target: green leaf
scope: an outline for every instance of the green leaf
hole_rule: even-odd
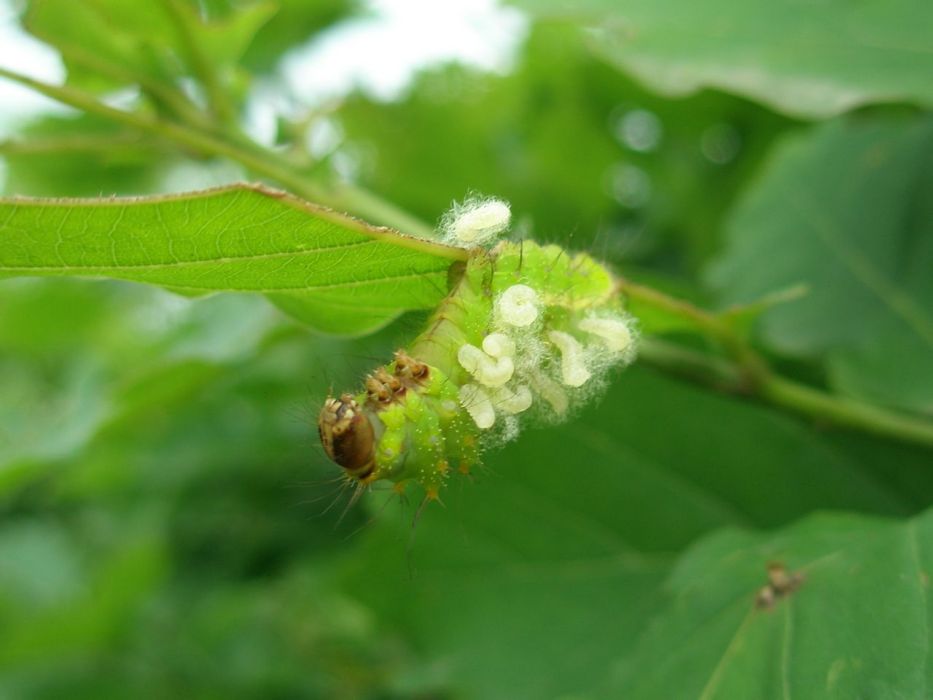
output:
[[[187,48],[167,2],[128,3],[121,0],[32,0],[24,20],[26,28],[33,34],[59,49],[66,61],[69,84],[88,89],[106,89],[134,82],[171,84],[184,75],[196,74]],[[220,73],[231,70],[245,51],[254,36],[275,11],[274,5],[260,2],[251,4],[222,19],[208,22],[202,20],[196,7],[185,0],[178,0],[177,7],[193,34],[192,39]]]
[[[312,4],[302,0],[276,0],[277,10],[270,20],[258,31],[243,57],[242,62],[251,70],[263,72],[272,72],[282,57],[291,49],[306,43],[316,34],[349,15],[356,6],[355,0],[316,0]],[[236,9],[236,3],[229,0],[218,0],[221,5],[231,5]]]
[[[897,522],[847,515],[816,515],[773,535],[731,531],[715,534],[689,551],[677,565],[666,584],[667,604],[630,658],[625,660],[615,698],[786,698],[813,699],[866,697],[883,699],[927,697],[933,678],[930,661],[929,565],[933,558],[933,510],[912,520]],[[756,595],[768,582],[766,567],[771,562],[783,563],[789,573],[800,572],[804,577],[798,588],[768,605],[756,604]]]
[[[376,517],[352,563],[346,588],[374,609],[386,625],[406,632],[465,698],[543,698],[574,694],[589,698],[610,683],[613,669],[649,623],[657,603],[658,583],[675,553],[709,531],[725,526],[779,526],[819,508],[850,508],[876,513],[911,513],[933,494],[928,452],[870,463],[867,454],[889,455],[886,445],[871,440],[850,453],[792,419],[738,400],[716,396],[635,367],[616,381],[604,401],[568,425],[530,431],[501,452],[491,452],[475,483],[451,481],[443,508],[429,504],[412,532],[410,524],[416,503],[404,515],[384,505],[394,494],[375,494]],[[885,479],[910,472],[921,480],[902,489],[889,486]]]
[[[195,27],[198,33],[195,39],[205,52],[208,59],[221,69],[229,69],[239,62],[259,31],[277,13],[277,2],[256,2],[249,5],[239,6],[237,10],[221,20],[216,20],[209,23],[201,23],[196,7],[188,7],[191,25]]]
[[[236,185],[225,188],[172,196],[129,199],[47,200],[24,198],[0,198],[0,278],[19,276],[63,276],[106,277],[159,285],[182,294],[194,296],[216,292],[261,292],[289,313],[320,330],[341,335],[370,332],[406,310],[432,308],[446,294],[448,267],[466,251],[380,229],[261,186]]]
[[[28,31],[58,49],[65,60],[69,84],[86,89],[107,90],[133,82],[140,76],[158,82],[169,81],[177,74],[177,65],[172,65],[167,56],[161,55],[162,45],[172,32],[168,14],[159,3],[124,3],[107,1],[32,0],[23,21]],[[101,76],[97,72],[103,66],[111,75]]]
[[[912,0],[874,0],[858,3],[837,0],[815,3],[764,0],[736,3],[720,0],[712,2],[633,0],[621,4],[612,0],[588,0],[570,3],[565,0],[523,1],[517,3],[536,15],[570,16],[599,26],[593,45],[611,62],[667,96],[681,96],[709,86],[755,99],[787,114],[808,118],[827,117],[867,103],[904,101],[933,106],[933,34],[929,29],[933,20],[933,5]]]
[[[803,282],[811,290],[805,297],[766,310],[761,317],[761,334],[766,343],[779,352],[815,358],[825,355],[833,384],[841,390],[877,401],[933,413],[933,198],[933,121],[926,119],[863,119],[832,123],[784,142],[760,180],[739,203],[728,226],[730,244],[709,276],[725,303],[745,303]]]

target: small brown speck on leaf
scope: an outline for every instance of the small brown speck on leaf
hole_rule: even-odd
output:
[[[759,590],[756,596],[755,604],[758,609],[769,609],[780,599],[789,595],[799,588],[804,581],[804,575],[800,572],[789,572],[784,564],[779,562],[772,562],[767,565],[768,583]]]

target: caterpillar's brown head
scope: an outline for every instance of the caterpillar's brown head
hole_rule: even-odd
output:
[[[349,476],[358,480],[366,480],[373,472],[375,465],[375,435],[369,419],[350,394],[343,394],[339,399],[331,397],[327,398],[318,419],[319,434],[324,450],[331,459],[344,469]]]

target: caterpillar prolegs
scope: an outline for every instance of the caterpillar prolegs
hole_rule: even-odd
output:
[[[571,254],[557,246],[503,241],[490,250],[475,248],[468,262],[452,269],[451,291],[431,317],[427,327],[406,350],[399,350],[392,361],[368,375],[361,392],[328,398],[319,417],[319,431],[325,451],[342,468],[349,479],[364,485],[384,479],[394,482],[400,491],[411,481],[421,484],[429,499],[435,498],[452,471],[467,473],[479,462],[482,450],[516,437],[524,420],[534,417],[550,422],[560,422],[603,387],[608,369],[631,362],[636,347],[632,320],[623,310],[611,272],[585,253]]]

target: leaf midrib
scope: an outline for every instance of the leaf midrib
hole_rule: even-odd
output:
[[[0,265],[0,271],[18,272],[23,271],[68,271],[73,270],[94,271],[150,269],[167,269],[210,264],[221,264],[229,262],[261,260],[291,257],[313,256],[323,252],[327,252],[367,245],[387,245],[377,240],[365,240],[348,243],[305,250],[292,250],[269,253],[264,253],[240,255],[228,255],[219,257],[189,260],[178,260],[170,262],[142,263],[118,263],[107,265],[77,265],[64,263],[59,265]]]
[[[803,218],[810,223],[813,231],[849,272],[881,301],[892,313],[898,317],[924,341],[929,347],[933,349],[933,321],[903,288],[890,280],[867,258],[856,248],[841,236],[829,220],[819,214],[819,210],[807,199],[799,193],[790,193],[789,200]]]

